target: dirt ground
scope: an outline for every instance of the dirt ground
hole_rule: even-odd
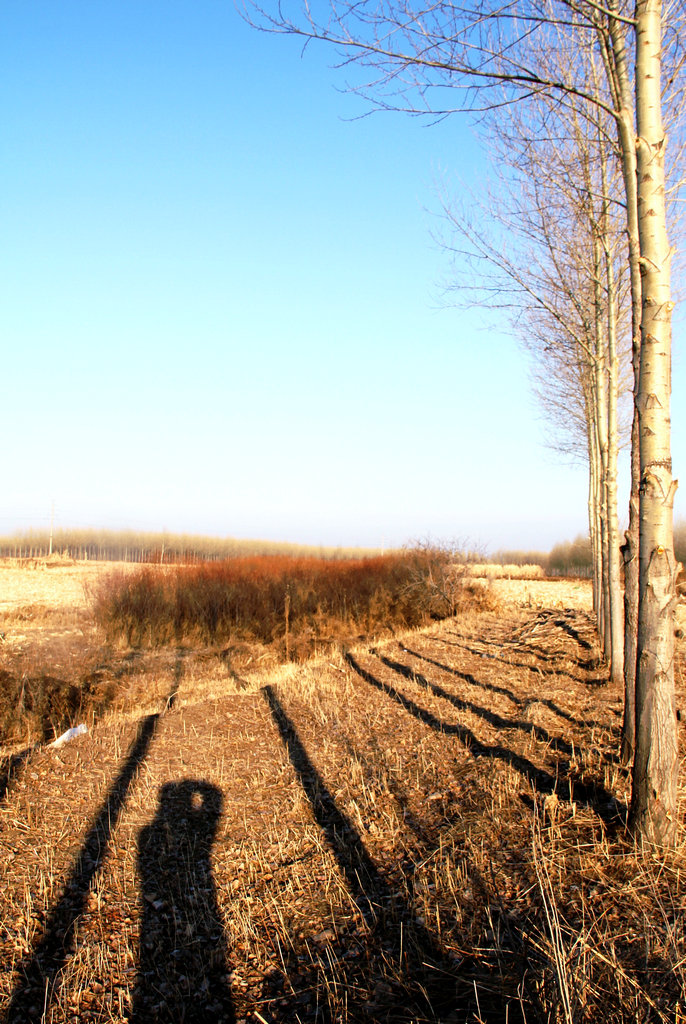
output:
[[[597,651],[587,583],[497,581],[499,608],[296,665],[233,676],[220,664],[178,649],[161,654],[145,671],[146,700],[138,680],[138,711],[110,706],[83,736],[57,749],[42,743],[5,755],[0,783],[0,1006],[7,1022],[294,1022],[399,1021],[487,1022],[684,1020],[684,854],[640,858],[625,830],[630,779],[616,757],[623,696],[609,685]],[[5,645],[34,644],[39,630],[60,630],[20,609],[56,605],[87,614],[82,584],[100,570],[91,566],[15,571],[0,566],[0,600],[7,611]],[[677,677],[683,704],[683,651],[680,646]],[[137,683],[134,658],[125,686]]]

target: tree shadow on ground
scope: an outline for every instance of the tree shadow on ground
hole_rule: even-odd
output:
[[[627,810],[600,782],[570,778],[569,763],[558,761],[555,766],[555,774],[536,765],[527,758],[504,746],[484,744],[471,730],[462,724],[446,722],[438,718],[392,686],[380,680],[359,664],[351,654],[347,653],[344,658],[358,676],[374,688],[384,693],[410,714],[436,732],[458,737],[476,758],[483,757],[500,760],[512,766],[538,791],[544,794],[556,793],[560,798],[573,800],[591,806],[605,824],[614,828],[619,824]]]
[[[463,643],[457,643],[437,637],[427,637],[431,641],[457,647],[477,657],[490,659],[510,668],[521,668],[543,678],[550,677],[558,679],[565,678],[584,686],[594,688],[605,687],[608,682],[606,674],[599,677],[580,677],[567,672],[561,672],[514,660],[501,654],[489,654]],[[595,721],[580,720],[550,700],[541,698],[539,702],[546,705],[559,716],[583,728],[603,724]],[[404,647],[402,649],[430,663],[443,670],[467,681],[471,681],[474,677]],[[490,689],[508,696],[516,703],[521,705],[526,703],[505,688],[501,688],[474,680],[474,684],[485,689]]]
[[[453,668],[401,644],[400,646],[402,651],[478,688],[501,693],[509,698],[520,707],[530,706],[534,701],[530,698],[524,700],[520,698],[507,688],[483,682],[472,675]],[[535,702],[546,707],[555,714],[570,723],[583,729],[595,727],[605,727],[605,723],[590,719],[580,719],[561,707],[551,699],[537,696]],[[535,673],[536,669],[525,665],[517,665],[517,667],[528,668]],[[508,665],[515,664],[503,659],[497,659]]]
[[[539,630],[546,630],[552,633],[556,630],[561,630],[574,640],[580,649],[588,655],[584,660],[577,654],[570,655],[581,670],[595,671],[603,666],[602,655],[592,641],[581,635],[585,630],[592,638],[596,638],[596,628],[592,619],[588,614],[572,609],[543,609],[534,614],[521,628],[509,636],[499,640],[488,640],[480,638],[478,642],[485,647],[493,647],[500,653],[504,647],[514,648],[521,653],[529,653],[534,655],[541,661],[547,663],[557,663],[561,654],[536,642],[533,635]],[[501,654],[493,655],[467,647],[474,654],[504,660]],[[460,632],[448,631],[449,635],[457,637],[462,643],[455,646],[464,646],[465,637]],[[441,639],[443,643],[452,644],[452,641]],[[542,674],[548,674],[547,670],[541,669]]]
[[[350,897],[367,926],[362,949],[358,932],[355,936],[331,933],[329,952],[320,958],[320,979],[304,978],[302,959],[291,953],[292,965],[305,985],[314,983],[324,998],[322,1005],[304,1016],[298,1002],[298,993],[293,991],[292,1000],[280,998],[269,1004],[271,1019],[283,1021],[313,1019],[331,1022],[341,1019],[327,994],[330,987],[322,983],[321,973],[336,976],[344,975],[346,1020],[398,1023],[402,1022],[470,1019],[475,1008],[472,967],[466,955],[458,968],[413,909],[412,899],[391,887],[370,856],[358,831],[338,806],[310,758],[272,686],[266,686],[263,691],[280,736],[324,840],[344,876]],[[516,1006],[500,992],[489,1008],[488,1020],[494,1024],[520,1021]],[[405,875],[411,886],[412,867],[409,863]],[[483,1007],[490,997],[480,993]]]
[[[561,738],[552,736],[542,727],[527,721],[515,719],[508,719],[488,709],[450,693],[435,683],[427,679],[423,674],[415,672],[411,667],[395,661],[373,650],[381,662],[401,676],[431,692],[461,710],[470,712],[497,728],[507,731],[512,729],[527,732],[538,740],[547,743],[551,748],[569,755],[573,753],[572,746]],[[472,675],[464,675],[465,680],[472,685],[479,685]],[[406,648],[406,652],[414,656],[412,651]]]
[[[588,641],[582,637],[578,629],[564,615],[555,619],[553,624],[567,633],[583,649],[589,652],[593,651],[593,645]]]
[[[138,865],[141,882],[141,903],[142,911],[138,973],[129,1020],[133,1024],[192,1024],[231,1024],[235,1018],[227,970],[223,925],[218,911],[211,862],[211,853],[222,809],[222,795],[218,788],[204,781],[185,780],[164,785],[160,792],[158,811],[153,822],[141,831],[138,847]]]
[[[547,668],[514,659],[511,652],[533,656],[540,662],[551,664],[559,664],[560,654],[552,656],[543,649],[531,644],[520,644],[509,649],[491,641],[479,640],[479,644],[495,648],[496,654],[471,646],[460,637],[460,642],[442,637],[430,637],[432,641],[463,650],[477,657],[499,662],[509,667],[526,669],[542,677],[558,678],[565,677],[579,684],[600,686],[608,683],[607,672],[597,657],[583,660],[572,654],[567,655],[582,672],[596,672],[603,667],[601,673],[592,677],[577,674],[557,668]],[[503,654],[503,650],[508,650],[508,654]],[[456,633],[452,633],[453,636],[461,636]]]
[[[8,794],[12,782],[17,780],[21,775],[28,759],[32,752],[37,749],[38,744],[34,744],[14,754],[5,756],[0,759],[0,803],[5,799]]]
[[[399,642],[398,645],[402,651],[437,667],[483,690],[505,696],[518,706],[523,707],[527,702],[515,694],[511,689],[497,684],[482,682],[469,673],[465,673],[457,669],[450,667],[427,656],[411,649]],[[450,641],[446,641],[441,637],[433,637],[429,636],[424,639],[433,642],[438,642],[452,646],[461,646]],[[490,658],[496,656],[486,655]],[[472,653],[470,649],[464,647]]]
[[[100,809],[92,821],[80,851],[67,879],[60,897],[47,916],[41,937],[32,952],[17,966],[18,978],[6,1018],[6,1024],[32,1024],[47,1014],[57,977],[74,949],[76,925],[86,909],[89,893],[102,866],[109,842],[118,822],[139,769],[147,757],[161,718],[161,714],[151,714],[141,720],[127,756]],[[178,686],[176,677],[165,707],[172,708]]]

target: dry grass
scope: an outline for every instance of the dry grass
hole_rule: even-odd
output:
[[[471,583],[464,565],[455,564],[447,552],[427,548],[373,558],[328,561],[318,558],[295,558],[284,556],[260,556],[232,559],[198,566],[146,567],[134,573],[114,573],[93,587],[95,620],[112,640],[124,640],[128,646],[153,646],[190,641],[194,644],[239,641],[275,646],[284,660],[303,660],[329,645],[419,625],[454,614],[461,607],[487,606],[488,591]]]
[[[75,562],[68,559],[55,558],[51,559],[0,559],[0,614],[14,613],[33,619],[42,615],[49,617],[69,609],[86,609],[88,602],[87,591],[92,585],[115,569],[122,572],[137,571],[140,567],[131,563],[85,562]]]
[[[544,579],[545,574],[543,566],[539,564],[510,564],[481,563],[477,564],[469,564],[468,569],[471,576],[492,580],[499,579],[526,580]]]
[[[135,712],[154,705],[160,698],[158,679],[170,664],[199,681],[204,693],[222,692],[229,679],[242,689],[245,671],[266,673],[285,661],[299,661],[353,642],[386,635],[457,612],[458,608],[492,607],[489,588],[469,579],[462,565],[453,565],[443,551],[424,550],[368,559],[330,561],[280,556],[240,558],[198,566],[175,567],[75,563],[61,558],[0,565],[5,581],[4,610],[0,610],[0,743],[20,748],[51,739],[78,721],[90,725],[106,711]]]
[[[333,1022],[359,1021],[528,1022],[678,1022],[684,1019],[684,854],[639,857],[623,828],[629,780],[615,758],[622,697],[606,683],[591,622],[583,610],[529,607],[504,604],[498,613],[477,613],[295,665],[244,664],[233,674],[209,652],[167,649],[134,659],[127,684],[135,695],[123,713],[109,706],[90,734],[57,751],[42,746],[14,757],[0,803],[1,996],[7,1021],[86,1022],[160,1021]]]
[[[491,586],[494,597],[504,605],[512,607],[525,607],[531,609],[542,609],[551,608],[580,610],[590,614],[592,610],[592,585],[590,580],[581,579],[559,580],[546,580],[532,579],[524,581],[513,579],[494,579]]]

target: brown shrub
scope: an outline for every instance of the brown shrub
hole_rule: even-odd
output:
[[[468,606],[482,606],[489,601],[487,589],[467,579],[464,566],[454,564],[448,555],[432,548],[373,558],[342,561],[276,556],[241,558],[190,567],[146,567],[133,574],[113,574],[101,582],[94,594],[95,617],[109,638],[134,646],[155,646],[180,642],[217,643],[250,639],[279,648],[286,659],[302,660],[320,645],[414,627],[452,615]]]

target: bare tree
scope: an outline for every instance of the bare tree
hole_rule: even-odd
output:
[[[631,822],[638,836],[660,843],[672,843],[676,834],[676,720],[673,696],[673,637],[676,569],[672,537],[673,494],[669,413],[672,299],[670,277],[671,249],[667,232],[665,201],[665,138],[662,125],[662,57],[677,51],[663,45],[663,27],[671,31],[681,10],[669,0],[545,0],[512,0],[505,7],[490,0],[476,0],[471,4],[441,2],[423,6],[412,0],[331,0],[325,16],[318,20],[310,7],[285,1],[273,10],[251,7],[253,19],[263,28],[329,42],[338,48],[342,63],[372,74],[351,87],[372,97],[376,105],[440,118],[452,112],[488,108],[540,93],[555,96],[560,104],[605,111],[614,120],[622,163],[635,321],[640,324],[640,343],[636,341],[637,388],[636,393],[639,490],[639,589],[637,634],[636,729]],[[607,81],[604,96],[588,88],[580,61],[555,65],[551,75],[538,59],[550,49],[551,31],[562,27],[573,35],[579,48],[599,49],[604,57]],[[682,61],[673,58],[666,81],[673,83]],[[635,117],[630,97],[635,94]]]
[[[672,476],[670,428],[672,298],[670,271],[673,252],[667,234],[665,199],[665,140],[661,110],[662,3],[658,0],[638,0],[636,7],[636,99],[639,260],[642,279],[642,309],[639,384],[636,399],[640,453],[638,654],[636,680],[636,742],[633,772],[631,819],[636,833],[658,843],[672,842],[676,831],[678,752],[674,700],[673,668],[677,565],[673,548],[673,504],[676,482]]]
[[[448,201],[444,206],[446,220],[458,233],[453,292],[466,301],[473,301],[474,291],[484,304],[507,308],[516,334],[531,356],[541,406],[556,426],[555,440],[566,451],[589,460],[589,522],[595,566],[594,600],[600,632],[615,681],[622,681],[623,623],[617,516],[617,478],[619,370],[621,339],[627,333],[626,270],[618,254],[622,244],[621,211],[611,197],[617,193],[617,173],[599,126],[577,116],[573,109],[559,109],[537,96],[487,126],[497,183],[492,193],[468,215]],[[495,224],[498,238],[489,238],[489,226]],[[507,237],[507,253],[501,243]]]

